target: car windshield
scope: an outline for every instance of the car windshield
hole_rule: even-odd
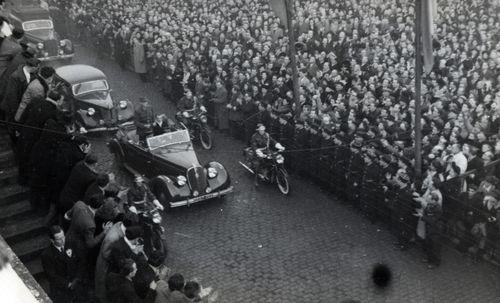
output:
[[[33,20],[35,21],[31,21],[23,22],[22,24],[23,30],[28,31],[43,29],[53,29],[53,24],[51,20]]]
[[[75,96],[98,91],[108,91],[109,86],[106,80],[94,80],[73,85],[72,89]]]
[[[148,147],[152,150],[164,147],[190,142],[190,138],[188,130],[180,130],[176,131],[167,133],[153,137],[147,138]]]

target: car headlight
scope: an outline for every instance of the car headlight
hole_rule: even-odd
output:
[[[182,186],[186,185],[187,180],[186,177],[182,176],[178,176],[177,179],[177,184],[178,186]]]
[[[211,167],[210,166],[207,170],[208,178],[212,179],[216,177],[218,173],[218,172],[215,168]]]
[[[276,159],[276,162],[279,164],[283,164],[284,160],[284,157],[282,155],[278,155]]]
[[[211,192],[212,190],[209,186],[208,188],[207,186],[206,191],[207,194]]]
[[[93,116],[95,113],[95,109],[91,107],[87,110],[87,114],[90,116]]]
[[[126,109],[128,105],[128,102],[125,100],[123,100],[119,102],[119,107],[122,109]]]
[[[37,48],[41,50],[42,49],[44,48],[44,44],[40,42],[40,43],[37,44]]]
[[[193,196],[195,197],[199,196],[199,192],[195,190],[194,192],[193,190]]]

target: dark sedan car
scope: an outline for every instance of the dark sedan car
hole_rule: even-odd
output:
[[[30,0],[18,0],[14,1],[10,0],[5,3],[5,11],[7,14],[10,22],[14,27],[21,28],[25,31],[25,42],[31,45],[37,49],[37,58],[43,61],[49,61],[62,60],[67,62],[71,61],[74,55],[74,50],[72,42],[67,39],[62,39],[54,29],[54,25],[49,10],[41,7],[38,1]]]
[[[65,97],[65,109],[74,113],[81,132],[115,131],[119,125],[126,125],[133,124],[134,109],[131,101],[123,100],[116,103],[111,96],[111,91],[105,75],[102,71],[94,67],[86,65],[66,65],[56,69],[55,82],[58,89]]]
[[[184,128],[170,131],[164,134],[147,139],[147,147],[139,143],[135,130],[132,126],[125,134],[119,132],[118,137],[112,140],[109,145],[111,152],[115,155],[115,159],[133,174],[144,175],[150,179],[150,188],[160,202],[164,205],[166,209],[183,206],[218,197],[222,197],[233,191],[229,174],[222,164],[215,162],[211,162],[201,165],[193,148],[188,130]]]

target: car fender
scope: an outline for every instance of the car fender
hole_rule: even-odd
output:
[[[184,199],[188,198],[192,194],[187,184],[181,187],[176,186],[175,181],[170,177],[164,175],[160,175],[150,180],[149,185],[151,190],[156,197],[164,206],[168,206],[166,203]]]
[[[216,177],[211,179],[207,178],[209,185],[212,190],[216,190],[224,186],[229,186],[230,182],[230,178],[229,174],[223,165],[218,162],[213,161],[207,164],[206,168],[211,167],[216,169],[218,173]]]

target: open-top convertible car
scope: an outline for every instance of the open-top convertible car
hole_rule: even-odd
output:
[[[8,0],[5,4],[5,11],[8,15],[8,19],[14,27],[21,28],[25,31],[25,42],[34,46],[37,50],[37,58],[43,61],[50,61],[59,60],[70,61],[74,55],[74,50],[72,42],[67,39],[61,39],[58,34],[54,29],[54,25],[48,9],[41,7],[39,0]]]
[[[73,112],[76,118],[76,122],[79,127],[81,132],[87,132],[110,131],[117,130],[117,126],[122,125],[129,125],[133,124],[134,110],[132,103],[126,100],[115,103],[112,99],[111,92],[107,79],[103,72],[96,68],[86,65],[66,65],[56,69],[56,75],[55,79],[58,90],[64,95],[66,110]]]
[[[115,155],[115,160],[134,174],[143,175],[150,179],[149,185],[151,190],[166,209],[188,205],[209,199],[224,196],[233,191],[229,174],[222,164],[215,162],[211,162],[201,165],[193,148],[188,129],[180,125],[176,130],[169,131],[163,134],[147,138],[147,144],[139,143],[135,127],[129,127],[125,132],[119,131],[116,138],[112,139],[109,144],[110,151]]]

